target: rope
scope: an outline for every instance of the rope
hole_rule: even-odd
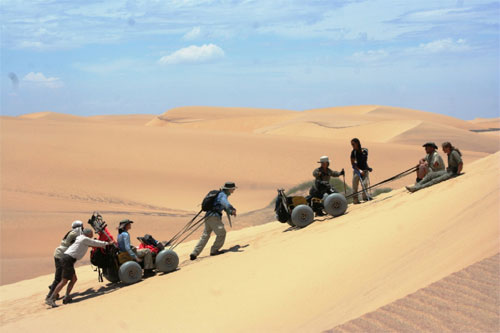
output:
[[[202,210],[200,210],[182,229],[167,242],[167,244],[172,244],[186,232],[190,228],[192,224],[195,220],[202,212]]]
[[[174,243],[170,246],[169,250],[173,250],[180,244],[190,236],[197,230],[198,230],[201,225],[202,227],[204,220],[207,218],[205,217],[202,218],[190,226],[182,235],[183,235],[188,232],[189,232],[186,236]],[[188,231],[192,230],[191,231],[191,232]]]
[[[365,190],[367,191],[372,189],[385,183],[387,183],[396,180],[405,176],[409,175],[415,171],[416,171],[418,166],[415,166],[396,175],[380,182],[370,186],[357,192],[351,194],[345,197],[348,198],[352,197],[361,193]],[[359,181],[363,181],[362,179]]]

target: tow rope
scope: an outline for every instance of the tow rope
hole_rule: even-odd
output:
[[[362,190],[359,191],[346,196],[346,198],[349,198],[359,194],[365,191],[371,190],[371,189],[386,183],[397,180],[397,179],[402,178],[408,175],[409,175],[417,170],[418,166],[415,166],[398,174],[394,176],[375,184],[367,187],[365,188],[364,189],[362,185]],[[360,181],[363,182],[362,178]]]
[[[197,219],[202,212],[202,210],[200,210],[178,233],[172,237],[173,238],[166,243],[170,245],[169,250],[173,250],[180,244],[195,232],[203,223],[207,216],[202,217],[197,220]]]

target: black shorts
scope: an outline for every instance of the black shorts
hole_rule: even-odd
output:
[[[62,278],[64,279],[71,280],[76,273],[75,272],[74,265],[76,261],[77,260],[70,256],[65,254],[62,259]]]

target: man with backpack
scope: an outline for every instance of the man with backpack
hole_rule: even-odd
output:
[[[190,256],[190,260],[195,260],[205,247],[211,235],[212,231],[217,235],[214,243],[211,248],[210,255],[213,256],[227,252],[220,250],[225,242],[226,231],[222,222],[222,212],[224,211],[230,215],[236,216],[236,209],[229,203],[228,198],[235,190],[237,188],[234,182],[226,182],[222,188],[218,191],[211,191],[203,201],[202,205],[202,209],[206,211],[205,220],[205,228],[199,241]]]

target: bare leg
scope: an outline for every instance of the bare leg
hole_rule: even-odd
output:
[[[70,297],[69,296],[73,288],[77,281],[77,276],[78,275],[74,274],[67,287],[66,292],[66,297]]]

